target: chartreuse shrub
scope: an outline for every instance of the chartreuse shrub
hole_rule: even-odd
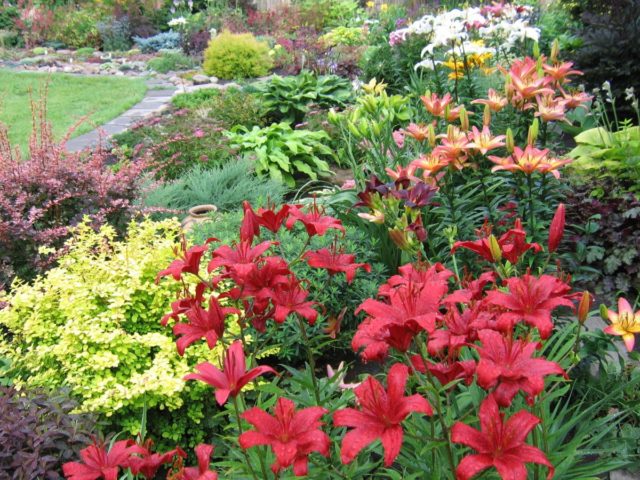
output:
[[[146,406],[153,421],[150,436],[173,447],[178,442],[187,445],[203,440],[204,432],[196,426],[206,415],[205,389],[181,379],[206,357],[216,362],[220,352],[217,348],[210,351],[206,346],[190,348],[184,357],[178,356],[171,328],[161,326],[160,321],[175,299],[177,287],[173,282],[155,283],[156,274],[173,260],[173,248],[180,225],[174,220],[155,222],[146,220],[139,224],[131,222],[125,240],[117,240],[115,229],[106,225],[96,232],[86,224],[79,225],[58,265],[30,284],[15,281],[11,293],[0,299],[9,305],[0,312],[0,325],[4,334],[0,338],[0,355],[10,359],[17,387],[57,389],[64,386],[79,403],[77,411],[95,413],[108,422],[114,431],[125,430],[133,434],[138,433],[141,411]]]
[[[250,78],[266,75],[272,67],[272,61],[269,55],[269,46],[264,42],[260,42],[251,33],[235,34],[228,31],[224,31],[209,42],[208,47],[205,52],[203,68],[206,74],[225,79]]]

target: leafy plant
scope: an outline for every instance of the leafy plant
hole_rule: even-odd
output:
[[[147,63],[148,68],[160,73],[167,73],[171,71],[176,71],[192,69],[196,66],[196,62],[190,57],[185,55],[179,51],[163,51],[160,56],[152,59]]]
[[[302,122],[306,114],[314,107],[326,108],[331,107],[344,107],[353,97],[352,87],[349,81],[335,75],[318,76],[306,71],[294,77],[284,77],[276,76],[256,87],[256,91],[260,93],[263,108],[267,116],[275,121],[286,121],[294,125]]]
[[[0,387],[0,477],[10,479],[61,479],[62,464],[77,457],[80,449],[88,443],[95,427],[94,419],[90,415],[73,413],[77,403],[69,399],[63,392],[46,394],[40,391],[19,391],[12,387]]]
[[[132,222],[123,240],[117,240],[116,230],[106,225],[96,232],[87,224],[81,224],[67,244],[58,266],[50,270],[32,285],[22,282],[15,283],[12,293],[2,296],[7,305],[0,313],[0,324],[3,328],[0,344],[0,352],[11,360],[16,385],[23,387],[68,388],[71,396],[79,401],[77,411],[95,413],[117,431],[124,430],[136,435],[140,427],[140,412],[146,404],[155,424],[151,431],[156,439],[164,439],[172,448],[177,441],[189,443],[201,441],[206,433],[195,425],[203,420],[205,404],[184,403],[193,398],[204,398],[206,391],[182,381],[182,377],[199,361],[203,360],[208,350],[191,350],[183,357],[177,354],[172,333],[160,325],[160,319],[169,309],[177,290],[176,285],[155,283],[157,272],[170,261],[180,226],[176,220],[157,222],[146,220],[139,224]]]
[[[350,27],[340,26],[332,29],[321,37],[320,39],[326,46],[333,47],[340,45],[349,46],[357,46],[365,44],[367,39],[366,35],[368,31],[362,27]]]
[[[158,52],[161,50],[171,50],[180,49],[181,45],[181,35],[177,32],[170,31],[168,32],[159,33],[153,36],[145,38],[134,36],[133,39],[143,53],[151,53]]]
[[[214,95],[205,101],[199,104],[196,110],[199,115],[206,116],[223,128],[229,129],[235,126],[240,125],[248,127],[265,125],[265,115],[259,97],[249,91],[233,87],[229,87],[219,92],[219,95]]]
[[[615,185],[614,190],[624,194],[625,192],[640,193],[640,127],[628,125],[615,132],[609,131],[602,127],[587,130],[575,136],[576,147],[567,154],[575,160],[571,167],[577,174],[604,181],[611,182]],[[596,196],[602,196],[605,192],[601,189],[593,191]],[[608,196],[614,192],[608,191]]]
[[[293,130],[288,123],[278,123],[262,128],[255,126],[250,130],[242,125],[224,133],[228,138],[232,148],[237,149],[239,153],[254,156],[255,160],[255,170],[258,175],[266,175],[291,187],[295,187],[296,177],[303,175],[315,180],[318,176],[330,173],[328,164],[322,157],[326,158],[331,157],[333,152],[326,144],[329,138],[325,131]]]
[[[269,49],[267,43],[258,41],[251,33],[235,34],[228,31],[224,31],[210,41],[204,55],[204,61],[203,68],[206,74],[223,79],[253,78],[266,75],[272,67],[272,62],[268,54]]]
[[[209,204],[215,205],[219,211],[227,211],[236,209],[246,200],[255,205],[265,205],[268,200],[277,203],[281,202],[286,192],[285,188],[281,183],[274,180],[257,178],[252,172],[251,163],[247,160],[233,160],[219,167],[207,168],[198,165],[173,182],[161,185],[146,193],[143,199],[145,205],[149,207],[160,207],[173,210],[186,210],[196,205]]]

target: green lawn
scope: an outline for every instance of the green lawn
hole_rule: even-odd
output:
[[[56,138],[61,138],[81,117],[88,116],[87,120],[76,129],[73,136],[77,136],[113,119],[140,101],[146,92],[146,86],[143,79],[132,79],[117,77],[83,77],[58,73],[50,74],[15,72],[0,69],[0,122],[8,126],[10,139],[13,145],[20,145],[24,153],[27,146],[32,124],[29,92],[32,91],[34,100],[38,99],[48,80],[48,95],[47,100],[49,120],[52,124]]]

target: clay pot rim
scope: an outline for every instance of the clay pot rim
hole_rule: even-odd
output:
[[[217,211],[217,206],[210,204],[206,204],[202,205],[199,205],[192,207],[188,210],[189,215],[193,217],[200,218],[206,217],[209,213]]]

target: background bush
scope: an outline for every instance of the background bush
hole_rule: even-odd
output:
[[[78,404],[62,393],[50,394],[34,391],[19,391],[12,387],[0,387],[0,479],[61,479],[62,463],[78,459],[79,451],[92,441],[90,437],[95,427],[92,416],[71,413]]]
[[[96,27],[99,33],[103,51],[127,51],[131,46],[131,34],[129,18],[126,15],[119,18],[113,18],[97,23]]]
[[[50,40],[58,41],[71,48],[92,47],[100,47],[101,37],[97,25],[104,13],[95,10],[86,8],[76,8],[71,6],[64,8],[58,8],[56,11]]]
[[[111,430],[137,433],[143,406],[148,407],[151,415],[165,418],[165,422],[150,425],[150,436],[163,441],[172,449],[178,441],[185,446],[204,440],[205,433],[196,426],[203,419],[210,392],[193,382],[183,382],[182,377],[193,369],[194,365],[205,358],[218,358],[220,349],[209,350],[205,344],[192,347],[181,358],[177,353],[172,328],[160,326],[161,317],[169,311],[178,286],[175,282],[155,282],[156,275],[174,259],[173,248],[180,228],[176,220],[157,222],[146,220],[139,224],[131,223],[125,239],[118,242],[114,228],[105,225],[97,233],[85,224],[78,227],[57,267],[50,270],[31,285],[20,283],[4,299],[9,306],[0,311],[0,324],[4,329],[0,342],[0,353],[11,360],[16,384],[22,387],[69,388],[70,394],[79,401],[78,411],[95,413],[110,424]]]
[[[257,41],[251,33],[236,34],[226,31],[211,40],[204,54],[204,61],[203,68],[207,75],[214,76],[224,79],[252,78],[266,75],[272,67],[272,61],[268,54],[269,48],[267,43]]]

